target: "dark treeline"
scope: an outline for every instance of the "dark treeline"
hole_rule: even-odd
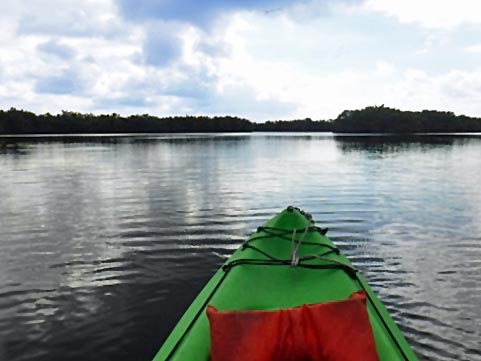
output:
[[[382,106],[374,106],[359,110],[345,110],[333,121],[314,120],[310,119],[268,121],[264,123],[255,123],[243,118],[228,116],[219,117],[195,116],[156,117],[147,114],[122,117],[116,113],[104,115],[96,115],[65,111],[57,115],[45,114],[39,115],[26,111],[13,108],[7,111],[0,110],[0,134],[62,134],[85,133],[154,133],[177,132],[240,132],[263,131],[309,131],[314,132],[332,131],[338,133],[418,133],[441,132],[481,132],[481,119],[464,116],[457,116],[451,112],[446,112],[425,110],[421,112],[402,111]]]
[[[457,116],[451,112],[447,112],[428,110],[424,110],[420,112],[406,111],[402,111],[382,106],[374,106],[359,110],[344,110],[332,124],[332,131],[339,133],[435,133],[444,132],[448,133],[455,132],[481,132],[481,118],[476,118],[468,117],[464,115]]]
[[[160,118],[146,114],[122,117],[115,113],[108,115],[96,115],[65,111],[57,115],[45,114],[39,115],[26,111],[12,108],[8,111],[0,111],[0,134],[61,134],[84,133],[154,133],[177,132],[241,132],[252,131],[252,123],[248,120],[230,116],[217,117],[197,116],[181,116]]]
[[[295,132],[299,131],[304,132],[328,132],[332,130],[332,122],[320,120],[321,121],[314,121],[309,118],[299,120],[294,120],[284,121],[280,120],[276,121],[268,121],[264,123],[259,123],[254,125],[256,131],[284,131]]]

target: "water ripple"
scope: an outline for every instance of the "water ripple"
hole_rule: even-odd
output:
[[[28,360],[150,359],[182,313],[212,274],[257,226],[288,205],[297,205],[309,211],[320,226],[329,227],[329,236],[366,277],[406,336],[420,358],[426,360],[481,359],[481,191],[481,139],[467,137],[440,144],[431,140],[350,137],[245,134],[236,136],[200,135],[170,135],[114,138],[15,140],[14,152],[0,154],[0,231],[0,358],[13,361]]]

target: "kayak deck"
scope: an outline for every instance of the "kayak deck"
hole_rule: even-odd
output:
[[[323,302],[347,299],[354,291],[365,290],[367,297],[367,308],[378,354],[380,360],[418,360],[402,334],[363,277],[355,271],[351,264],[324,234],[324,230],[314,226],[303,211],[290,207],[273,218],[255,232],[227,261],[222,268],[218,270],[190,306],[171,333],[153,360],[208,360],[210,352],[210,337],[209,324],[206,314],[206,305],[212,305],[221,310],[269,310]],[[296,266],[291,265],[293,251],[296,247],[299,260]]]

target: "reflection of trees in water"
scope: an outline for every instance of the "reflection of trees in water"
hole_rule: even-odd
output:
[[[59,137],[0,139],[7,155],[0,158],[13,158],[12,154],[22,154],[21,159],[6,166],[31,162],[27,172],[10,172],[12,183],[3,172],[5,194],[22,195],[8,209],[4,199],[0,211],[19,216],[17,225],[27,225],[28,234],[21,237],[28,248],[15,271],[22,268],[28,284],[17,283],[11,294],[2,297],[19,310],[4,322],[6,359],[85,359],[85,355],[94,355],[98,359],[124,358],[129,359],[150,359],[203,284],[224,260],[226,245],[236,246],[242,239],[249,221],[257,225],[267,212],[292,196],[282,196],[290,183],[301,191],[289,190],[321,218],[325,215],[333,224],[334,238],[368,275],[392,308],[409,301],[424,300],[406,280],[422,286],[432,283],[434,270],[444,270],[440,262],[423,267],[417,252],[409,252],[417,247],[445,265],[462,264],[456,257],[474,253],[476,215],[478,202],[473,191],[449,192],[457,186],[474,191],[478,177],[462,172],[462,177],[441,178],[453,169],[454,158],[441,173],[431,171],[443,164],[442,154],[426,168],[424,162],[434,159],[425,150],[454,148],[458,145],[475,145],[459,155],[475,158],[481,136],[396,136],[266,135],[186,135],[178,134],[116,137]],[[435,322],[419,318],[427,309],[439,318],[445,317],[459,330],[474,331],[456,322],[459,313],[438,313],[428,304],[411,309],[413,324],[434,328]],[[314,160],[306,157],[306,151],[321,160],[335,145],[354,162],[332,161],[325,167],[309,168]],[[373,167],[355,154],[377,157],[383,153],[409,155],[396,164],[384,162],[385,167]],[[443,274],[453,291],[441,301],[450,302],[477,279],[468,276],[464,288],[456,275]],[[463,314],[468,319],[479,319],[475,293],[466,299]],[[469,244],[444,249],[434,241],[442,237],[460,239]],[[418,153],[422,153],[409,179],[398,176],[402,167],[409,168]],[[435,299],[437,290],[425,293],[427,299]],[[445,326],[434,333],[452,335]],[[467,276],[477,273],[468,269],[473,263],[467,262]],[[47,225],[46,230],[33,232],[43,224]],[[54,314],[42,314],[52,308],[56,309]],[[50,256],[32,251],[53,252]],[[473,175],[479,167],[472,166],[470,171]],[[413,192],[399,192],[400,186]],[[460,355],[464,348],[454,345]],[[21,250],[21,239],[15,246]],[[19,182],[21,178],[34,183]],[[475,336],[466,341],[476,342]]]
[[[405,135],[401,136],[397,135],[384,135],[348,136],[342,136],[336,135],[334,137],[337,146],[341,151],[349,153],[352,152],[364,152],[381,154],[384,153],[395,153],[407,151],[425,151],[433,149],[456,145],[465,145],[471,143],[477,143],[481,141],[481,135]]]
[[[28,153],[28,149],[24,144],[16,142],[12,142],[7,140],[0,140],[0,155],[7,155],[20,156],[25,155]]]
[[[32,136],[10,137],[0,138],[0,155],[10,155],[21,156],[31,154],[38,144],[66,147],[76,145],[122,145],[129,144],[133,146],[155,146],[159,144],[206,144],[221,143],[224,145],[237,145],[250,140],[249,133],[236,135],[190,134],[177,135],[175,134],[151,135],[117,135],[107,136],[97,135],[49,136]]]
[[[250,134],[242,135],[219,135],[207,134],[203,135],[185,134],[187,135],[179,136],[174,135],[166,136],[161,136],[153,138],[149,138],[137,139],[133,141],[143,144],[151,143],[156,144],[160,142],[164,143],[173,144],[206,144],[219,143],[221,142],[226,145],[232,144],[233,146],[235,143],[244,142],[250,140]]]
[[[212,213],[229,214],[229,202],[219,193],[220,177],[224,163],[205,157],[205,152],[224,152],[230,148],[232,154],[238,153],[235,147],[249,137],[200,137],[193,138],[164,139],[131,137],[54,138],[42,138],[40,146],[33,139],[0,140],[2,148],[8,149],[8,155],[24,149],[35,168],[23,175],[36,179],[30,195],[15,202],[10,213],[17,213],[24,206],[30,210],[16,221],[27,223],[30,229],[39,229],[42,224],[49,226],[42,234],[33,232],[27,240],[43,252],[50,251],[53,255],[40,257],[32,252],[25,252],[23,279],[36,280],[33,269],[42,269],[41,281],[36,286],[50,289],[48,293],[27,289],[18,282],[20,292],[27,295],[28,299],[13,295],[9,300],[19,306],[6,320],[10,334],[4,341],[8,359],[35,357],[39,359],[84,359],[75,345],[86,345],[82,353],[95,354],[101,359],[108,359],[124,350],[127,358],[151,358],[206,279],[222,260],[213,253],[215,244],[238,244],[244,230],[235,229],[222,232],[222,225],[203,217],[202,208],[215,208]],[[202,249],[189,250],[189,246],[197,241],[189,238],[196,231],[206,245]],[[43,319],[33,332],[30,322]],[[62,152],[68,146],[75,146],[75,152]],[[48,205],[42,214],[36,214],[43,205]],[[195,275],[184,276],[196,266]],[[39,301],[46,297],[49,301],[45,306]],[[168,152],[173,157],[158,157]],[[116,351],[108,346],[116,342]],[[36,167],[46,158],[45,166]],[[29,342],[30,348],[24,348],[25,340]],[[55,310],[42,316],[42,311]],[[37,309],[30,313],[33,304]]]
[[[95,136],[36,136],[34,137],[10,137],[0,138],[0,155],[14,155],[21,156],[28,155],[35,151],[38,144],[46,145],[57,145],[61,144],[63,146],[87,144],[116,144],[128,142],[130,140],[113,136],[111,137]]]

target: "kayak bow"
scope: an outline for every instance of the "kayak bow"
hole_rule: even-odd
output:
[[[310,216],[298,208],[288,207],[259,228],[243,243],[214,275],[192,303],[175,327],[156,355],[153,361],[176,360],[209,360],[211,345],[209,323],[206,313],[207,306],[212,305],[221,310],[272,310],[346,299],[356,291],[365,291],[367,300],[367,309],[377,351],[380,360],[417,360],[416,356],[383,305],[369,286],[364,278],[330,240],[325,235],[328,230],[316,226]]]

